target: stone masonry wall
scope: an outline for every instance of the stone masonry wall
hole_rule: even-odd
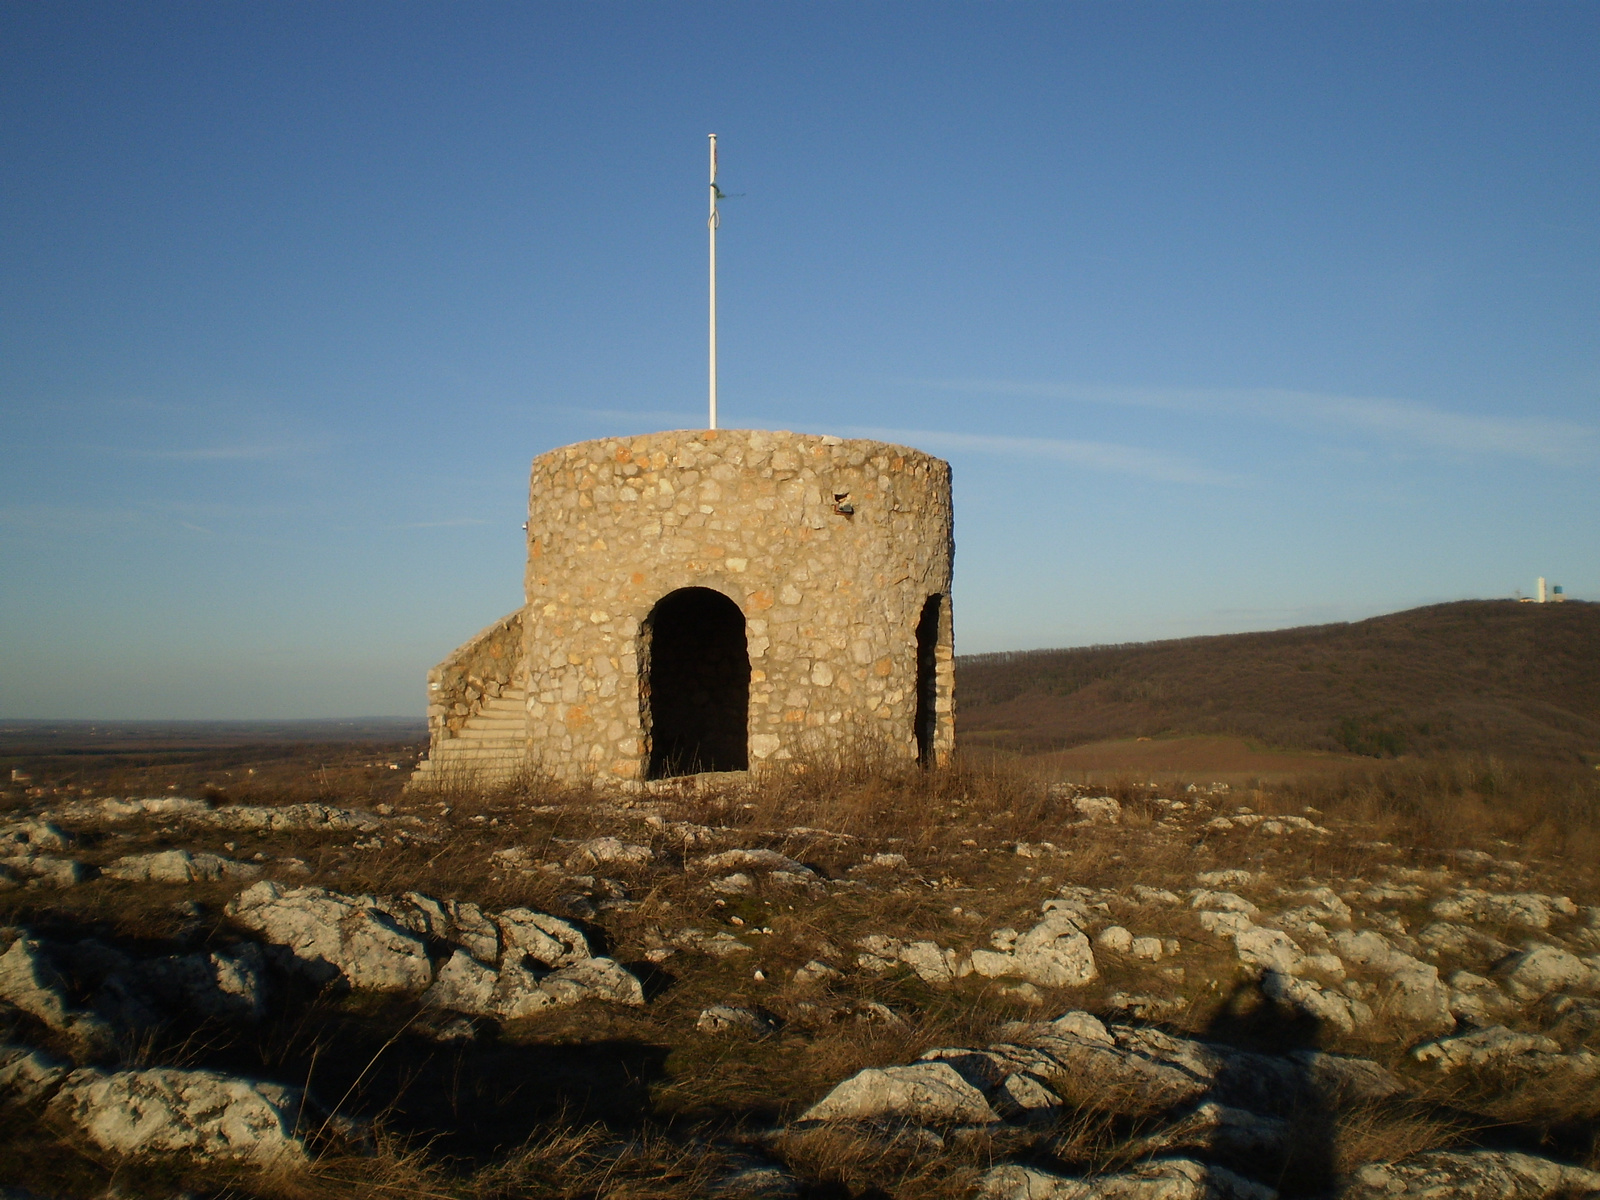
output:
[[[481,631],[428,673],[428,720],[431,744],[437,746],[440,741],[458,734],[470,716],[481,708],[485,697],[496,697],[523,672],[520,668],[523,652],[523,611],[518,610]]]
[[[953,554],[949,464],[907,447],[777,431],[684,431],[580,443],[539,456],[532,467],[523,637],[531,756],[560,776],[641,780],[649,763],[639,675],[641,629],[657,602],[680,587],[709,587],[730,598],[744,615],[750,664],[748,735],[750,766],[759,769],[847,737],[879,741],[911,759],[917,756],[917,625],[929,596],[942,597],[936,652],[933,757],[942,761],[954,746],[953,637],[949,599]]]

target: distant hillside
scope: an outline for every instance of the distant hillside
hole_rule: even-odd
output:
[[[1359,622],[1147,643],[967,656],[957,658],[958,731],[965,744],[987,744],[1033,752],[1116,738],[1170,734],[1234,733],[1274,746],[1345,751],[1378,756],[1467,751],[1600,762],[1600,605],[1581,602],[1539,605],[1500,601],[1467,601],[1416,609]]]

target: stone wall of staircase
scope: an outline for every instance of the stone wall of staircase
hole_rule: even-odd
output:
[[[481,631],[428,673],[428,719],[431,744],[436,747],[444,740],[458,736],[471,718],[516,683],[522,649],[523,610],[519,609]]]

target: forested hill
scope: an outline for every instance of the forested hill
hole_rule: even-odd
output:
[[[1583,602],[1538,605],[1503,601],[1466,601],[1420,608],[1358,622],[1147,643],[967,656],[957,658],[958,729],[965,744],[992,744],[1024,751],[1057,749],[1104,739],[1180,734],[1235,733],[1270,745],[1385,755],[1473,751],[1519,757],[1535,755],[1600,763],[1600,605]]]

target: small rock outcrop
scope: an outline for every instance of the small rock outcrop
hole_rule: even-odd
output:
[[[107,1072],[85,1067],[67,1075],[49,1105],[52,1115],[75,1127],[100,1149],[125,1157],[171,1155],[209,1161],[273,1165],[304,1160],[305,1148],[295,1131],[303,1097],[298,1089],[226,1075],[215,1071],[160,1068]]]
[[[763,1012],[751,1008],[727,1005],[717,1005],[702,1010],[697,1019],[696,1026],[697,1030],[708,1033],[727,1033],[740,1032],[759,1035],[765,1035],[776,1030],[777,1022]]]
[[[1338,1200],[1421,1200],[1447,1197],[1451,1200],[1571,1200],[1600,1196],[1600,1173],[1525,1154],[1482,1150],[1467,1152],[1433,1152],[1392,1163],[1376,1163],[1359,1167],[1338,1194]]]
[[[276,951],[281,963],[322,984],[338,980],[357,990],[396,991],[422,990],[432,982],[433,970],[423,937],[399,924],[392,914],[381,909],[373,897],[344,895],[316,887],[286,888],[274,881],[262,881],[245,890],[226,909],[239,924],[259,934]]]
[[[32,1016],[51,1029],[67,1035],[88,1055],[105,1053],[114,1041],[114,1032],[110,1023],[98,1014],[73,1006],[65,981],[50,961],[43,945],[36,939],[24,936],[16,939],[6,953],[0,956],[0,998]]]
[[[129,882],[152,882],[181,884],[218,881],[226,879],[253,880],[261,875],[262,869],[258,864],[240,862],[211,853],[174,849],[158,852],[122,857],[107,865],[102,872],[106,877]]]
[[[1145,1163],[1128,1172],[1104,1175],[1091,1179],[1073,1179],[1026,1166],[1010,1165],[994,1167],[981,1178],[978,1194],[980,1200],[1278,1200],[1275,1189],[1251,1181],[1224,1168],[1181,1157]]]
[[[801,1121],[867,1121],[887,1119],[902,1120],[930,1126],[984,1124],[999,1120],[982,1092],[969,1083],[947,1062],[921,1062],[910,1065],[865,1069],[833,1088],[825,1097],[802,1114]]]
[[[1052,909],[1034,927],[1019,936],[1004,930],[993,938],[994,950],[974,950],[971,956],[971,970],[986,977],[1017,977],[1040,986],[1063,988],[1083,986],[1099,976],[1089,937],[1082,931],[1079,918],[1069,909]]]
[[[283,965],[321,983],[338,983],[356,990],[424,992],[424,1004],[469,1014],[513,1019],[531,1015],[541,1009],[593,999],[636,1006],[645,1003],[639,979],[612,959],[593,956],[587,937],[577,925],[549,914],[518,907],[493,915],[468,902],[443,902],[415,891],[396,896],[346,895],[315,887],[289,888],[265,880],[244,891],[227,909],[237,922],[260,933]]]
[[[69,1066],[34,1048],[11,1044],[0,1044],[0,1107],[10,1104],[30,1104],[38,1102],[50,1094],[70,1070]]]

